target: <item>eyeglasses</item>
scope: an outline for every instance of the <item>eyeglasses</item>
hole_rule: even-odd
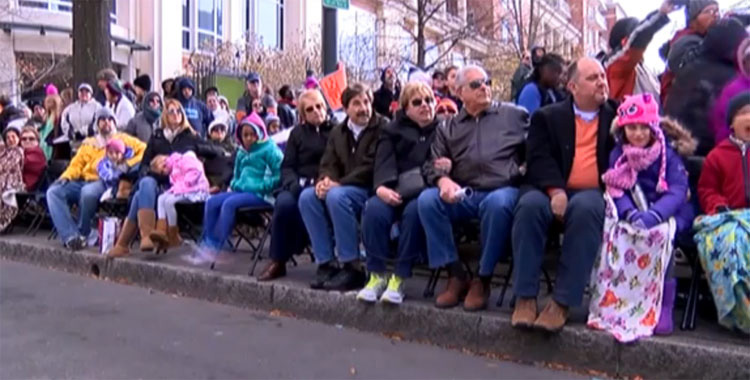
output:
[[[180,113],[181,112],[177,109],[173,108],[167,110],[168,114],[175,115],[179,115]]]
[[[479,80],[475,80],[468,83],[469,88],[473,89],[471,90],[476,90],[482,87],[482,85],[485,85],[489,87],[491,84],[491,80],[489,79],[477,79]]]
[[[324,105],[319,103],[314,105],[308,106],[305,109],[306,114],[307,113],[312,113],[315,109],[320,110],[324,109]]]
[[[411,106],[415,107],[419,107],[424,103],[428,104],[429,105],[433,104],[434,100],[434,98],[430,97],[425,97],[424,99],[420,98],[412,99],[411,102]]]
[[[32,136],[30,137],[22,137],[21,140],[23,142],[32,142],[38,140],[34,137]]]

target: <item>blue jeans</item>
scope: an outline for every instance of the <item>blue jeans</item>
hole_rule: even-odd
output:
[[[268,202],[252,193],[230,192],[223,192],[209,197],[205,204],[204,219],[204,229],[203,244],[213,249],[220,250],[230,235],[234,227],[236,212],[239,208],[257,206],[268,206]]]
[[[101,181],[88,182],[82,181],[69,181],[64,184],[55,183],[47,191],[47,203],[51,218],[61,240],[66,242],[77,236],[82,236],[87,237],[91,231],[91,222],[97,211],[99,200],[106,189]],[[78,205],[78,223],[72,218],[70,207],[73,203]]]
[[[301,194],[299,200],[299,209],[312,244],[315,259],[318,264],[328,263],[334,259],[334,238],[341,264],[356,260],[360,257],[358,228],[360,215],[368,196],[367,189],[354,186],[338,186],[329,190],[324,201],[317,198],[313,187],[306,188]]]
[[[140,179],[137,184],[135,192],[131,201],[130,207],[128,215],[128,219],[133,222],[137,222],[137,214],[140,209],[147,209],[156,210],[156,204],[157,198],[161,190],[157,181],[153,177],[147,176]]]
[[[426,256],[426,247],[424,230],[419,219],[417,199],[413,199],[405,205],[394,207],[387,204],[375,195],[367,201],[362,217],[362,239],[367,253],[366,258],[368,272],[382,274],[386,272],[386,258],[390,257],[391,230],[394,224],[400,220],[396,262],[394,274],[402,278],[411,277],[414,261]]]
[[[307,232],[301,217],[298,206],[298,200],[291,191],[282,191],[276,197],[271,228],[270,251],[270,255],[273,260],[284,263],[290,259],[293,255],[301,253],[308,244]]]
[[[601,247],[605,205],[602,193],[599,189],[568,192],[569,201],[564,216],[564,236],[554,289],[553,300],[565,306],[574,307],[582,303],[584,289],[589,280],[594,261]],[[516,208],[512,235],[514,259],[513,283],[515,296],[526,298],[534,298],[538,295],[540,273],[543,262],[549,227],[554,218],[550,204],[550,199],[545,193],[534,189],[526,192],[522,195]]]
[[[481,257],[479,267],[479,276],[489,276],[493,274],[495,266],[508,247],[514,209],[518,194],[518,189],[513,187],[504,187],[490,192],[484,191],[475,191],[471,196],[456,204],[449,204],[440,199],[438,188],[431,188],[422,192],[418,199],[419,205],[419,215],[426,234],[429,263],[431,268],[439,268],[458,261],[458,257],[454,239],[452,223],[457,222],[467,222],[478,218],[481,226],[480,236],[481,246]]]

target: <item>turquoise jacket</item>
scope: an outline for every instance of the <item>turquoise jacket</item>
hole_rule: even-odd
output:
[[[283,154],[276,144],[270,139],[257,142],[251,146],[249,150],[242,148],[238,149],[235,161],[233,178],[230,185],[232,191],[239,192],[250,192],[272,203],[273,199],[271,195],[273,191],[278,185],[280,181],[281,164],[283,159]]]

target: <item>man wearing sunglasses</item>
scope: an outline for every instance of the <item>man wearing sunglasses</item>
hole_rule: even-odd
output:
[[[435,187],[423,191],[418,200],[419,215],[426,234],[430,268],[448,267],[449,279],[446,289],[436,298],[436,306],[440,308],[455,307],[468,290],[463,306],[465,310],[474,311],[486,308],[490,292],[490,280],[498,260],[507,250],[523,161],[525,135],[528,125],[528,113],[521,108],[508,104],[493,104],[487,74],[481,67],[469,65],[459,70],[455,81],[456,92],[463,102],[463,107],[456,117],[438,127],[432,147],[431,158],[424,166],[427,184]],[[478,278],[469,283],[468,275],[458,258],[452,227],[453,222],[468,222],[479,218],[481,225],[481,255]],[[473,189],[472,194],[461,194],[466,188]]]
[[[513,327],[537,328],[551,332],[560,331],[566,322],[569,308],[578,306],[582,303],[584,289],[589,279],[592,266],[601,244],[605,204],[603,198],[601,176],[608,168],[610,151],[614,144],[609,131],[616,114],[616,104],[608,99],[609,91],[604,68],[597,60],[584,58],[570,66],[568,87],[574,98],[539,109],[532,117],[528,137],[526,182],[516,208],[512,234],[514,269],[514,292],[517,298],[512,320]],[[536,298],[539,290],[539,281],[549,227],[556,219],[564,228],[564,237],[554,293],[544,310],[538,315]]]

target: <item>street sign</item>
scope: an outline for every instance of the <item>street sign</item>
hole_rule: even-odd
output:
[[[349,8],[349,0],[323,0],[322,4],[325,7],[337,9],[348,10]]]

